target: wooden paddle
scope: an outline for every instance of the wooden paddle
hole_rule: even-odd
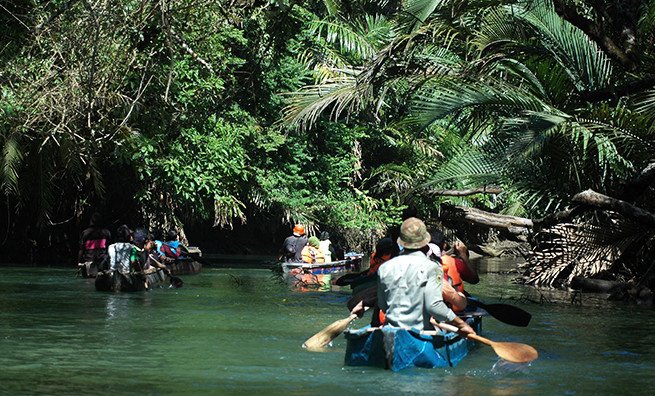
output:
[[[495,352],[501,359],[514,363],[528,363],[538,358],[538,353],[536,349],[529,345],[520,343],[510,342],[496,342],[475,334],[468,334],[466,337],[492,347]],[[438,323],[437,326],[444,330],[457,333],[458,329],[454,326],[443,323]]]
[[[348,326],[359,315],[355,314],[351,314],[349,317],[335,321],[305,341],[302,346],[309,351],[320,351],[345,330]]]
[[[531,314],[521,308],[507,304],[486,304],[478,300],[467,297],[468,304],[475,307],[479,307],[488,312],[491,316],[504,323],[515,326],[524,327],[528,326],[531,319]]]

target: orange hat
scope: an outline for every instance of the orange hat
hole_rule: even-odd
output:
[[[293,234],[297,236],[301,236],[301,235],[305,234],[305,229],[304,225],[300,224],[296,224],[293,229]]]

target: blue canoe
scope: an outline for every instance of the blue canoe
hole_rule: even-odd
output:
[[[347,343],[345,359],[345,366],[371,366],[389,369],[396,371],[411,367],[433,368],[440,367],[454,367],[464,358],[468,355],[469,350],[475,346],[474,342],[466,339],[455,333],[439,331],[429,332],[423,332],[415,330],[406,330],[390,326],[384,326],[380,328],[373,328],[368,326],[358,329],[348,330],[344,332]],[[462,317],[478,334],[481,330],[481,316],[473,312],[470,316]]]

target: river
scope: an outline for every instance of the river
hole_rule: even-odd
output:
[[[608,302],[597,296],[583,295],[572,304],[568,293],[546,292],[511,283],[511,276],[498,271],[508,263],[489,260],[480,262],[481,282],[466,289],[487,303],[502,302],[519,306],[534,315],[528,328],[511,327],[490,317],[484,319],[482,335],[496,341],[510,341],[531,344],[541,353],[539,359],[526,366],[500,364],[491,347],[480,346],[454,369],[411,369],[395,373],[375,368],[343,366],[345,343],[343,336],[338,337],[328,353],[311,353],[300,348],[304,340],[332,322],[349,315],[343,302],[349,297],[343,292],[295,293],[271,278],[271,270],[246,268],[205,268],[200,275],[182,277],[186,284],[180,289],[162,288],[143,293],[119,294],[95,292],[92,281],[75,277],[72,269],[52,268],[0,267],[0,393],[9,395],[62,394],[264,394],[268,395],[431,394],[551,395],[622,394],[655,389],[655,312],[652,308]],[[353,323],[365,325],[368,316]]]

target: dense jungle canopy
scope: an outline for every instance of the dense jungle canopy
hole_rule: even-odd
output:
[[[607,271],[644,280],[653,264],[655,236],[655,0],[608,1],[602,0],[419,0],[397,1],[83,0],[3,0],[0,7],[0,173],[5,248],[34,244],[42,247],[72,242],[93,211],[100,211],[115,224],[184,225],[230,230],[250,227],[249,235],[283,236],[296,221],[338,233],[346,246],[365,246],[399,223],[404,211],[428,219],[452,218],[504,230],[509,237],[528,238],[536,249],[528,259],[527,281],[536,284]],[[273,245],[280,240],[256,238],[252,245]],[[570,254],[545,245],[554,243]]]

